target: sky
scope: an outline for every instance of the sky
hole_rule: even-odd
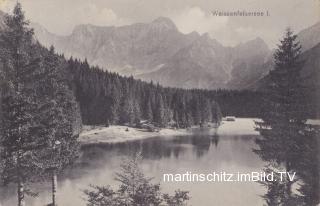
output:
[[[179,30],[184,33],[196,31],[201,34],[208,33],[213,38],[227,46],[232,46],[259,37],[265,40],[269,47],[273,48],[278,42],[286,28],[290,27],[297,32],[314,24],[320,20],[320,0],[18,0],[22,5],[28,19],[32,21],[40,24],[53,33],[62,35],[66,35],[70,34],[75,26],[81,24],[91,24],[101,26],[118,26],[127,25],[139,22],[149,22],[161,16],[168,17],[173,20]],[[211,11],[237,11],[239,10],[264,12],[268,11],[271,16],[257,17],[249,17],[213,16]],[[10,12],[17,0],[0,0],[0,9],[6,12]]]

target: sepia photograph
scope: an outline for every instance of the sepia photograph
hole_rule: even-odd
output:
[[[0,206],[320,206],[320,0],[93,0],[0,0]]]

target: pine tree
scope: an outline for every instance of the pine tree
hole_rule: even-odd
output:
[[[136,101],[134,103],[134,122],[136,127],[140,127],[141,125],[140,126],[141,118],[141,112],[139,103]]]
[[[213,101],[211,109],[212,113],[212,121],[217,124],[219,124],[222,118],[222,113],[219,105],[214,101]]]
[[[199,125],[201,122],[201,118],[200,105],[199,100],[197,97],[193,99],[192,106],[191,105],[192,114],[194,122],[195,125]]]
[[[270,73],[271,82],[268,88],[267,92],[269,96],[265,99],[267,111],[265,111],[263,118],[271,127],[282,126],[288,126],[288,124],[298,126],[303,126],[306,121],[307,115],[305,108],[306,104],[304,100],[303,88],[302,84],[303,80],[300,73],[303,65],[300,54],[301,54],[301,47],[297,39],[297,35],[294,35],[290,29],[287,29],[285,36],[275,53],[274,57],[275,61],[275,67]]]
[[[26,194],[36,195],[23,187],[27,183],[34,180],[39,180],[39,177],[49,172],[53,180],[53,205],[55,205],[56,173],[58,170],[71,163],[77,154],[77,134],[80,130],[79,113],[77,105],[75,101],[73,93],[70,89],[66,77],[64,60],[54,53],[53,46],[49,51],[33,40],[33,30],[28,28],[28,23],[25,19],[19,2],[15,8],[12,16],[8,15],[5,19],[6,27],[0,34],[1,54],[0,54],[2,66],[1,71],[3,75],[2,79],[4,84],[1,88],[1,105],[3,115],[2,119],[1,130],[2,135],[0,144],[2,165],[4,166],[1,173],[2,179],[5,183],[15,182],[18,186],[18,205],[25,205],[24,196]]]
[[[32,88],[36,87],[39,72],[38,69],[40,65],[40,55],[33,41],[33,30],[28,28],[28,23],[25,18],[19,3],[15,7],[12,15],[5,15],[5,26],[0,33],[0,55],[5,86],[1,88],[2,102],[2,112],[3,114],[1,128],[2,132],[1,145],[1,158],[4,162],[4,167],[2,171],[2,179],[5,183],[16,182],[18,187],[18,206],[25,206],[25,189],[24,184],[34,178],[37,173],[38,168],[32,157],[37,153],[37,151],[45,146],[45,140],[39,129],[38,115],[37,111],[39,103],[37,95]]]
[[[295,137],[299,132],[305,128],[305,124],[307,117],[307,112],[305,109],[306,103],[303,94],[302,79],[300,74],[303,64],[300,57],[301,49],[300,43],[296,42],[297,36],[293,35],[292,31],[288,29],[283,40],[281,40],[281,43],[274,56],[275,62],[275,67],[270,73],[271,82],[268,88],[264,104],[262,116],[263,122],[257,123],[258,131],[267,137],[272,138],[281,138],[284,142],[288,138]],[[286,150],[282,150],[284,157],[286,154]]]
[[[119,118],[120,102],[120,91],[114,86],[113,85],[111,92],[111,99],[112,99],[110,111],[111,111],[110,117],[112,124],[117,124],[119,122]]]
[[[150,99],[148,99],[146,109],[146,116],[147,120],[151,123],[153,122],[153,114],[151,104]]]
[[[300,57],[301,47],[297,40],[297,35],[294,35],[292,31],[289,28],[286,32],[284,37],[274,55],[275,63],[275,67],[270,73],[271,82],[268,88],[264,104],[264,111],[262,114],[262,122],[256,122],[258,132],[259,131],[263,138],[256,140],[260,148],[257,152],[263,160],[276,162],[279,164],[284,164],[287,172],[291,172],[294,166],[294,163],[300,154],[299,147],[299,142],[302,142],[304,133],[307,114],[306,108],[306,103],[304,100],[302,83],[303,81],[300,74],[303,64]],[[285,195],[284,199],[290,201],[292,193],[291,188],[292,182],[288,181],[285,185]]]
[[[120,167],[120,172],[116,172],[116,179],[120,184],[119,189],[114,191],[110,186],[102,187],[96,186],[92,186],[93,190],[85,190],[84,192],[87,196],[88,206],[100,206],[104,205],[119,206],[150,206],[148,205],[157,206],[182,206],[187,204],[185,203],[189,200],[189,196],[187,191],[183,191],[177,190],[174,195],[164,194],[166,193],[161,193],[159,184],[154,184],[151,182],[152,178],[147,178],[142,171],[139,165],[141,158],[140,152],[132,157],[124,160]]]
[[[43,131],[42,135],[46,136],[47,143],[47,147],[36,154],[36,159],[38,166],[51,176],[52,182],[52,205],[55,206],[56,204],[57,176],[57,172],[74,161],[73,160],[77,157],[78,149],[77,136],[80,132],[75,129],[79,127],[78,116],[79,110],[72,91],[69,88],[65,79],[64,68],[63,63],[55,53],[54,49],[52,46],[49,51],[43,51],[42,65],[43,71],[42,77],[40,82],[40,86],[37,91],[40,94],[41,104],[38,111],[41,115],[39,118]]]
[[[129,96],[125,96],[122,101],[121,108],[120,119],[120,123],[124,124],[128,123],[131,126],[133,126],[135,121],[135,104],[133,98]]]
[[[202,125],[207,122],[210,122],[212,117],[211,107],[210,102],[208,99],[202,98],[201,117],[201,123]]]
[[[165,127],[173,118],[173,114],[171,109],[167,107],[166,108],[164,112],[164,119]]]
[[[160,127],[164,127],[166,125],[165,118],[165,111],[163,99],[161,94],[160,93],[157,99],[158,102],[155,113],[155,121]]]

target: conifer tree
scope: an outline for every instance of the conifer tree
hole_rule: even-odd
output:
[[[152,178],[146,177],[139,165],[142,156],[138,153],[132,157],[124,160],[120,167],[120,171],[116,173],[116,179],[120,184],[119,189],[114,190],[109,186],[92,186],[92,190],[85,190],[84,192],[87,197],[87,206],[103,206],[107,205],[114,206],[181,206],[187,205],[187,202],[190,198],[187,191],[183,191],[179,190],[175,191],[174,195],[171,195],[161,192],[159,184],[154,184],[151,182]]]
[[[218,123],[219,124],[222,118],[222,113],[219,105],[214,101],[213,101],[211,109],[212,113],[212,119],[214,123]]]
[[[141,112],[139,104],[136,100],[134,103],[134,122],[136,126],[136,127],[140,127],[141,116]]]
[[[157,105],[155,113],[155,121],[160,127],[164,127],[166,123],[165,122],[165,111],[163,99],[160,93],[157,99]]]
[[[121,108],[120,119],[120,123],[124,124],[127,123],[132,127],[135,121],[135,104],[133,98],[130,96],[124,96],[122,101]]]
[[[263,160],[276,162],[279,164],[284,164],[287,172],[291,172],[294,166],[294,162],[300,154],[297,143],[302,142],[303,136],[306,125],[305,125],[307,112],[305,108],[306,104],[303,94],[302,79],[300,74],[303,64],[300,57],[301,49],[299,42],[297,42],[297,35],[294,35],[292,31],[289,28],[286,32],[284,37],[274,55],[275,65],[274,69],[270,71],[270,76],[271,82],[268,88],[262,115],[262,122],[256,122],[258,132],[259,131],[263,138],[256,140],[260,148],[257,152]],[[284,199],[290,201],[292,193],[292,189],[291,188],[292,182],[288,181],[285,185],[285,190]]]
[[[56,181],[56,172],[68,164],[70,164],[77,154],[77,132],[74,130],[80,130],[79,113],[77,105],[75,101],[73,93],[69,88],[68,81],[66,81],[65,65],[63,59],[54,53],[53,46],[49,51],[37,43],[33,38],[33,30],[28,28],[28,23],[25,19],[19,2],[15,8],[12,16],[8,14],[5,19],[6,27],[0,34],[0,42],[1,46],[0,55],[2,65],[1,72],[3,76],[2,80],[4,84],[1,88],[1,105],[3,115],[2,119],[0,144],[2,165],[1,179],[5,183],[15,182],[18,186],[18,206],[25,205],[24,194],[36,195],[25,188],[25,184],[34,180],[39,180],[39,177],[49,172],[52,177],[53,182],[53,205],[56,205],[55,201]]]
[[[193,114],[194,123],[195,125],[199,125],[201,121],[201,117],[200,106],[199,100],[196,96],[196,98],[193,99],[195,100],[193,100],[191,109]]]
[[[5,183],[15,182],[18,187],[18,206],[25,206],[25,201],[24,197],[26,192],[25,184],[37,175],[38,168],[36,164],[32,159],[39,149],[45,147],[45,138],[41,135],[38,118],[37,111],[39,103],[37,96],[34,90],[36,86],[39,73],[40,60],[40,56],[33,39],[33,30],[28,28],[28,23],[25,18],[19,3],[14,7],[13,15],[5,15],[5,26],[0,33],[0,55],[2,66],[3,79],[5,86],[1,88],[2,104],[2,111],[3,115],[1,125],[2,135],[0,143],[1,147],[1,158],[4,162],[4,167],[2,171],[1,178]]]
[[[212,117],[211,107],[210,102],[208,99],[202,98],[201,103],[202,103],[201,110],[201,123],[203,124],[207,122],[210,122]]]
[[[150,123],[153,122],[153,114],[150,100],[148,98],[146,109],[146,118]]]
[[[69,88],[65,79],[65,66],[58,56],[56,55],[53,47],[51,47],[49,51],[44,50],[42,53],[42,67],[43,71],[41,81],[39,81],[40,85],[37,91],[41,100],[38,112],[42,114],[39,117],[39,121],[43,130],[42,135],[46,136],[47,147],[36,154],[35,159],[39,167],[43,169],[45,173],[48,173],[52,180],[52,205],[55,206],[56,204],[57,176],[57,172],[74,161],[78,152],[78,146],[77,139],[79,131],[76,130],[81,122],[78,122],[79,116],[79,110],[72,91]]]
[[[111,102],[110,115],[111,123],[113,124],[117,124],[119,122],[119,118],[120,102],[120,96],[119,92],[115,86],[113,86],[111,92]]]
[[[304,122],[305,124],[307,114],[305,109],[306,103],[304,97],[302,84],[303,80],[300,73],[303,65],[300,54],[301,54],[301,46],[299,42],[297,42],[297,35],[294,35],[290,29],[287,29],[284,37],[275,53],[274,57],[275,65],[274,69],[270,71],[271,82],[268,87],[267,91],[268,95],[265,99],[265,110],[263,114],[264,122],[273,128],[279,126],[283,126],[287,127],[288,125],[297,126],[297,128],[300,126],[304,127]]]

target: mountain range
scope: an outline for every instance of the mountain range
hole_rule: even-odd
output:
[[[102,27],[90,25],[82,25],[76,26],[71,34],[67,36],[60,36],[50,33],[43,27],[37,24],[31,24],[39,41],[46,46],[54,45],[57,51],[63,53],[68,57],[72,56],[83,59],[86,58],[90,64],[101,66],[106,69],[125,75],[148,81],[157,82],[165,86],[179,87],[184,88],[203,88],[207,89],[226,88],[243,88],[251,84],[251,82],[261,77],[264,72],[256,72],[255,68],[259,65],[266,63],[270,57],[271,51],[266,44],[261,38],[257,38],[248,42],[240,44],[235,47],[228,47],[224,46],[207,34],[200,35],[196,32],[185,34],[181,33],[169,18],[161,17],[149,23],[139,23],[131,25],[118,27]]]
[[[35,23],[30,24],[34,29],[36,37],[44,46],[54,45],[57,51],[62,53],[66,56],[85,59],[91,64],[126,76],[130,76],[147,81],[152,81],[166,86],[188,88],[215,89],[219,88],[236,89],[258,89],[263,85],[269,72],[273,67],[273,52],[260,37],[228,48],[206,34],[201,35],[196,32],[185,34],[181,33],[169,18],[161,17],[149,23],[139,23],[118,27],[112,26],[108,27],[96,26],[88,24],[76,26],[70,35],[62,36],[51,33],[42,26]],[[298,38],[302,45],[303,55],[306,61],[303,73],[310,75],[308,82],[313,83],[319,82],[319,61],[320,35],[320,22],[298,33]]]

